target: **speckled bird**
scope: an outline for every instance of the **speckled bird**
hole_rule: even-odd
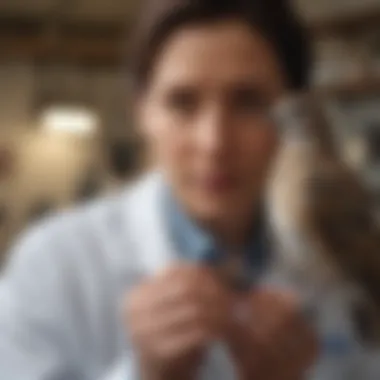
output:
[[[352,295],[352,318],[361,336],[367,342],[380,343],[380,228],[376,219],[376,207],[371,192],[364,185],[358,174],[345,164],[339,153],[332,129],[315,97],[308,95],[297,95],[283,100],[275,107],[273,115],[279,129],[282,142],[269,186],[268,197],[270,223],[274,237],[278,245],[282,262],[296,276],[302,277],[305,283],[311,286],[324,286],[326,292],[338,288],[347,289]]]

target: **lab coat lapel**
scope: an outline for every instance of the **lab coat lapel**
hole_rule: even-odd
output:
[[[135,255],[137,264],[144,275],[153,275],[166,268],[177,259],[177,255],[173,247],[165,222],[163,215],[164,211],[162,208],[162,193],[164,184],[162,174],[158,172],[149,173],[149,174],[140,181],[131,192],[128,201],[128,221],[126,224],[127,229],[126,234],[130,235],[132,247],[135,251]]]

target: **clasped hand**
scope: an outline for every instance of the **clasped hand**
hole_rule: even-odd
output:
[[[141,285],[128,295],[126,305],[126,327],[131,334],[133,344],[139,355],[142,377],[147,380],[176,379],[195,379],[207,348],[216,341],[223,341],[228,345],[241,380],[297,380],[303,378],[307,370],[313,363],[317,354],[317,338],[299,311],[296,298],[284,292],[257,289],[243,295],[236,294],[224,286],[212,269],[185,265],[173,268]]]

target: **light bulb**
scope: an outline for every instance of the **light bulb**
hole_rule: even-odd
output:
[[[99,122],[97,115],[89,109],[78,106],[63,106],[58,105],[56,106],[52,106],[44,110],[41,115],[41,123],[44,130],[63,132],[84,136],[92,135],[95,132]]]

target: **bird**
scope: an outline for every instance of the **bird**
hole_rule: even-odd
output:
[[[270,114],[279,132],[281,144],[269,179],[267,195],[267,209],[269,223],[273,238],[278,247],[282,264],[312,287],[324,287],[325,291],[336,289],[345,289],[352,294],[351,317],[363,343],[380,346],[380,227],[376,217],[376,205],[373,193],[365,184],[360,175],[343,160],[332,126],[324,112],[321,100],[309,93],[287,95],[275,104]]]

